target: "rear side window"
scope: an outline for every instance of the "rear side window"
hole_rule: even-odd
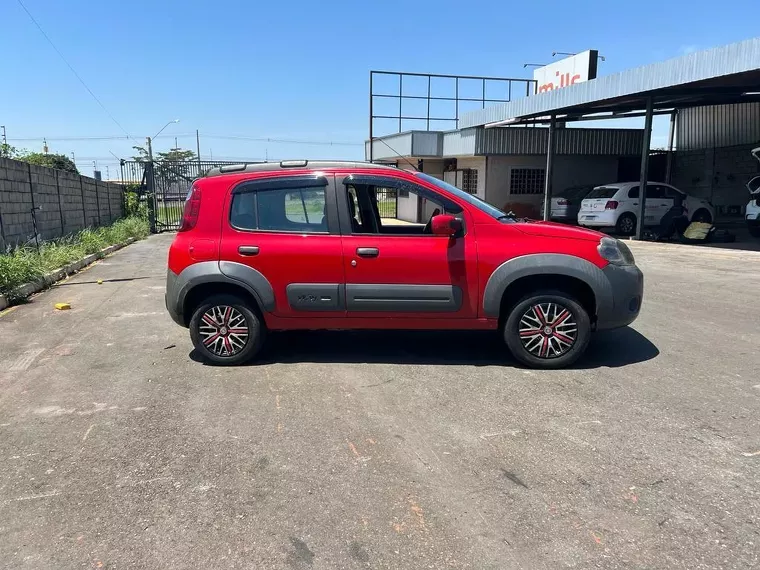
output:
[[[237,192],[233,194],[230,215],[230,222],[233,227],[244,230],[256,230],[315,233],[327,233],[328,229],[325,208],[325,187],[307,187],[269,188],[252,191]]]
[[[584,199],[608,199],[613,197],[620,189],[616,187],[597,187],[592,190]]]

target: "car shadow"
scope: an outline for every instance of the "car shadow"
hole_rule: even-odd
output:
[[[270,335],[258,358],[246,365],[254,366],[278,363],[371,363],[428,365],[522,366],[512,358],[497,332],[471,331],[295,331],[274,333]],[[572,368],[577,369],[590,369],[604,367],[618,367],[654,359],[659,353],[657,347],[639,332],[629,327],[594,334],[586,353]],[[196,362],[205,362],[200,354],[193,349],[189,357]]]

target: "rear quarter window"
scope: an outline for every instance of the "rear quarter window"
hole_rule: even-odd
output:
[[[609,199],[613,197],[621,188],[615,187],[597,187],[592,190],[584,199]]]

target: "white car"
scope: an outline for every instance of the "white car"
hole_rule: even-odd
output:
[[[597,228],[604,227],[615,228],[616,234],[631,235],[636,231],[639,205],[639,181],[608,184],[594,188],[582,202],[578,217],[578,225]],[[681,201],[690,220],[711,223],[714,219],[714,208],[708,201],[690,196],[668,184],[648,181],[645,208],[645,226],[657,226],[663,217],[673,206],[677,198]]]

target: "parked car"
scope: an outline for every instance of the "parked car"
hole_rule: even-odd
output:
[[[576,224],[578,219],[578,213],[580,209],[583,198],[592,191],[594,187],[590,185],[567,187],[551,197],[550,220],[570,224]],[[544,212],[544,208],[542,204],[541,211],[541,218],[543,218]]]
[[[582,202],[577,221],[581,226],[594,227],[614,228],[616,233],[623,235],[631,235],[636,231],[639,202],[639,182],[624,182],[604,185],[594,188]],[[663,217],[674,205],[677,200],[682,202],[689,221],[712,222],[714,218],[714,208],[708,201],[690,196],[674,187],[665,183],[648,182],[645,207],[645,226],[657,226]]]
[[[169,250],[165,305],[175,322],[188,328],[197,353],[214,364],[239,364],[257,355],[268,331],[302,329],[498,330],[515,358],[530,367],[559,368],[571,364],[585,351],[592,332],[624,326],[636,319],[642,302],[643,278],[626,244],[593,231],[545,222],[522,222],[447,183],[425,174],[365,163],[291,161],[274,164],[224,166],[195,181],[187,197],[182,224]],[[425,224],[381,218],[376,196],[390,189],[435,206]],[[400,204],[395,216],[409,218]]]

